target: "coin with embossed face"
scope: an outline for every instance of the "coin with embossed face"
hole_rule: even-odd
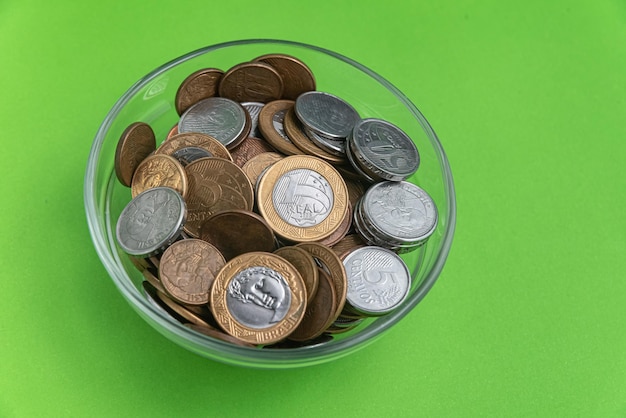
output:
[[[305,92],[315,90],[316,86],[314,75],[307,65],[298,58],[284,54],[268,54],[256,58],[252,61],[258,61],[266,63],[272,66],[279,74],[283,80],[284,88],[282,98],[286,99],[295,100],[301,94]]]
[[[220,82],[218,91],[220,96],[234,100],[238,102],[258,102],[265,103],[281,98],[283,90],[283,82],[278,72],[271,66],[262,62],[245,62],[237,65],[229,69],[224,75]]]
[[[217,248],[203,240],[195,239],[186,239],[175,242],[165,250],[161,258],[159,273],[159,278],[167,293],[180,303],[195,305],[206,304],[209,300],[209,291],[216,275],[225,263],[224,258]]]
[[[348,289],[346,298],[350,308],[361,314],[372,316],[382,315],[390,312],[402,303],[407,296],[411,285],[411,276],[408,268],[402,259],[396,254],[390,250],[375,246],[366,246],[354,250],[347,255],[343,261],[347,276]]]
[[[211,291],[210,306],[216,321],[225,332],[243,341],[255,344],[270,344],[286,338],[301,322],[305,312],[306,300],[306,291],[303,281],[298,272],[291,264],[281,257],[270,253],[260,252],[252,252],[234,258],[225,265],[216,278]]]
[[[155,154],[148,157],[138,166],[133,178],[131,186],[131,193],[133,197],[148,189],[156,187],[169,187],[180,193],[184,198],[187,192],[187,177],[183,167],[175,158],[162,154]]]
[[[348,139],[351,146],[352,155],[361,169],[376,179],[395,181],[401,181],[413,174],[418,168],[420,160],[417,148],[412,140],[398,127],[384,120],[370,118],[358,121],[355,126],[351,135]]]
[[[278,236],[293,242],[308,242],[321,240],[332,234],[341,224],[348,210],[347,189],[342,178],[331,165],[315,157],[309,156],[290,156],[279,161],[268,168],[257,186],[257,203],[259,211]]]
[[[175,98],[175,106],[176,110],[179,115],[183,113],[192,105],[203,99],[215,96],[217,93],[217,88],[224,73],[223,71],[215,68],[208,68],[199,70],[191,74],[182,82],[177,91]]]
[[[157,187],[145,191],[133,198],[123,210],[118,219],[116,227],[116,235],[118,243],[125,252],[131,255],[145,257],[155,254],[176,240],[185,222],[187,212],[185,203],[179,193],[168,187]]]
[[[235,147],[248,136],[251,128],[251,124],[250,117],[243,107],[238,103],[225,97],[211,97],[200,101],[193,105],[181,115],[179,122],[179,133],[194,132],[200,132],[214,137],[228,149]]]
[[[301,94],[297,99],[294,108],[296,115],[305,127],[324,137],[331,139],[344,139],[351,133],[355,123],[359,120],[359,116],[357,112],[352,106],[342,99],[329,93],[314,91]]]
[[[156,149],[156,140],[154,132],[148,124],[141,122],[135,122],[127,127],[122,134],[118,142],[114,159],[114,166],[116,175],[119,181],[125,186],[130,187],[133,175],[139,164],[150,154]]]

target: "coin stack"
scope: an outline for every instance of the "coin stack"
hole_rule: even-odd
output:
[[[157,148],[157,137],[148,123],[134,122],[122,133],[115,154],[115,172],[120,182],[131,189],[132,198],[118,219],[116,233],[118,244],[144,276],[143,286],[148,299],[168,315],[193,330],[230,343],[248,347],[294,347],[327,342],[333,335],[354,329],[366,318],[390,313],[403,302],[411,288],[411,273],[398,254],[411,251],[424,243],[437,226],[436,205],[424,190],[405,180],[418,170],[420,159],[415,143],[398,127],[382,119],[362,118],[350,104],[331,93],[316,91],[316,81],[310,68],[298,58],[282,54],[267,54],[223,71],[215,68],[199,69],[182,81],[173,102],[179,118]]]

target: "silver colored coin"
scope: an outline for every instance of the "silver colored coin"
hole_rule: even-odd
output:
[[[290,143],[293,143],[287,135],[284,128],[284,120],[288,109],[281,109],[273,114],[272,119],[272,126],[281,137],[281,138]]]
[[[311,91],[301,94],[296,100],[294,109],[297,117],[305,127],[326,138],[340,139],[344,139],[349,135],[359,118],[357,111],[349,104],[343,100],[331,94],[317,91]]]
[[[361,120],[356,123],[349,139],[351,141],[353,155],[363,168],[384,180],[397,181],[404,180],[417,171],[420,161],[419,153],[415,144],[400,128],[386,121],[379,119],[370,118]]]
[[[251,131],[249,135],[250,136],[258,138],[263,138],[262,134],[258,127],[258,120],[259,114],[265,103],[257,102],[242,102],[241,104],[250,116],[251,120]]]
[[[121,213],[116,226],[116,235],[119,246],[128,254],[141,257],[148,257],[157,253],[176,240],[179,236],[186,219],[186,205],[179,193],[169,187],[157,187],[144,191],[131,200]]]
[[[304,128],[304,132],[311,141],[319,147],[333,155],[344,157],[346,152],[346,139],[337,139],[327,138],[307,128]]]
[[[346,300],[353,309],[362,314],[373,316],[389,313],[402,303],[408,295],[411,283],[411,276],[408,268],[402,259],[392,251],[380,247],[366,246],[357,249],[348,254],[343,261],[347,276],[347,282],[348,286]]]
[[[398,182],[385,181],[371,186],[366,192],[362,199],[362,215],[371,225],[375,229],[385,236],[403,245],[413,246],[429,237],[435,229],[438,218],[437,209],[434,202],[427,192],[415,185],[404,181]]]
[[[285,318],[291,304],[291,289],[281,274],[272,268],[261,266],[247,268],[236,274],[231,280],[228,286],[226,301],[227,309],[236,321],[245,326],[256,329],[261,329],[269,327]]]
[[[184,166],[185,166],[192,162],[201,158],[208,157],[213,157],[213,154],[207,150],[199,147],[184,147],[174,152],[172,155],[175,158]]]
[[[319,172],[304,168],[287,171],[275,182],[272,193],[272,203],[279,216],[286,222],[293,226],[304,227],[316,226],[328,217],[333,207],[334,201],[334,193],[327,180]]]
[[[352,148],[352,144],[349,138],[346,142],[346,156],[349,162],[359,176],[363,179],[370,183],[374,183],[378,181],[378,180],[374,178],[371,174],[367,172],[361,167],[353,153]]]
[[[189,108],[181,117],[178,125],[180,133],[191,132],[197,132],[207,134],[215,138],[221,143],[228,148],[232,148],[243,139],[242,137],[245,133],[247,115],[245,109],[238,103],[230,99],[219,97],[211,97],[200,101]]]

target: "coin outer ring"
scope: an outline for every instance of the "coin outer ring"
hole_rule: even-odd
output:
[[[275,100],[265,105],[259,114],[258,121],[259,129],[266,141],[276,149],[281,152],[288,155],[296,155],[304,153],[291,142],[286,140],[275,130],[273,123],[273,116],[280,111],[286,110],[285,116],[293,107],[295,101],[287,100]],[[285,122],[283,118],[283,127],[284,129]]]
[[[343,262],[331,248],[322,244],[316,243],[300,243],[295,246],[305,250],[326,267],[330,274],[332,283],[334,285],[337,297],[337,306],[333,315],[333,321],[340,315],[345,304],[347,293],[347,274]]]
[[[259,211],[276,234],[288,240],[298,242],[309,242],[321,240],[331,235],[341,225],[348,210],[348,199],[347,188],[341,176],[330,164],[316,157],[300,155],[301,156],[288,156],[269,167],[259,182],[257,189],[257,203]],[[284,174],[290,171],[303,168],[312,170],[323,176],[331,187],[334,197],[333,207],[327,217],[321,222],[315,226],[303,227],[294,226],[283,220],[274,207],[272,196],[275,182]]]
[[[210,307],[215,319],[225,332],[245,342],[256,344],[271,344],[286,338],[300,323],[304,317],[307,297],[304,282],[298,271],[291,264],[281,257],[271,253],[261,252],[252,252],[233,258],[219,272],[213,284],[210,297]],[[228,310],[227,299],[229,285],[236,275],[245,269],[254,266],[266,266],[279,272],[285,280],[291,291],[291,304],[284,318],[277,323],[267,328],[259,329],[248,327],[235,320]]]

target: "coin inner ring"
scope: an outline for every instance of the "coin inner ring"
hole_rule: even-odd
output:
[[[313,170],[302,168],[289,171],[281,175],[274,185],[272,195],[272,202],[275,210],[283,220],[293,226],[300,227],[309,227],[318,225],[326,219],[331,212],[334,202],[334,196],[332,188],[324,176]]]
[[[228,286],[226,300],[228,310],[235,320],[247,327],[255,329],[262,329],[271,327],[285,318],[291,305],[291,291],[283,276],[278,272],[270,268],[261,266],[254,266],[242,270],[233,277]]]

